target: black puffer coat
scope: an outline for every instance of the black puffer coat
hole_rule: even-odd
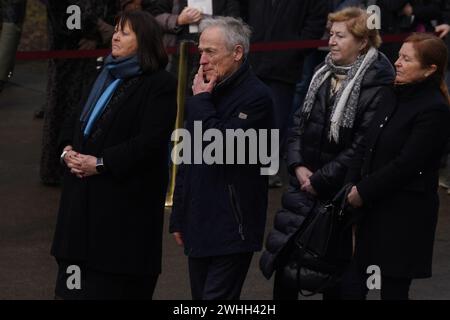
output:
[[[278,254],[301,224],[305,217],[309,212],[314,199],[302,192],[298,181],[295,176],[295,167],[304,166],[313,172],[311,183],[321,199],[330,199],[343,185],[347,170],[358,146],[362,143],[363,137],[372,120],[374,114],[380,105],[395,104],[395,97],[393,92],[394,70],[386,57],[380,53],[378,58],[367,71],[362,83],[360,96],[354,125],[352,129],[340,129],[340,142],[337,144],[328,140],[328,133],[330,125],[330,108],[327,103],[330,90],[330,80],[325,81],[318,93],[308,121],[305,125],[303,134],[299,133],[300,110],[295,116],[294,123],[288,141],[288,168],[290,175],[290,184],[287,191],[283,196],[282,203],[283,209],[278,212],[275,217],[274,228],[269,234],[266,241],[266,250],[263,254],[260,261],[260,267],[264,275],[269,279],[276,268],[275,261]]]

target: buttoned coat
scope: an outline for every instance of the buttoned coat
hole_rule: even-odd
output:
[[[82,262],[90,269],[115,274],[140,275],[157,275],[161,270],[163,215],[166,190],[168,179],[168,145],[174,125],[176,113],[176,81],[167,71],[160,70],[152,73],[148,73],[125,80],[117,89],[87,138],[83,138],[80,119],[81,108],[75,113],[71,121],[67,121],[61,137],[60,146],[72,145],[75,151],[85,154],[103,158],[106,169],[104,173],[81,179],[74,176],[66,167],[64,175],[63,187],[54,238],[51,252],[58,260]]]
[[[348,180],[354,182],[364,202],[363,208],[359,211],[360,217],[356,234],[356,258],[364,268],[369,265],[378,265],[385,276],[408,278],[423,278],[430,277],[432,273],[432,265],[433,247],[439,207],[438,188],[438,172],[441,156],[445,148],[450,132],[450,116],[449,107],[439,89],[438,83],[431,79],[420,83],[396,87],[397,105],[384,105],[375,115],[373,124],[366,137],[364,145],[359,149],[349,172]]]

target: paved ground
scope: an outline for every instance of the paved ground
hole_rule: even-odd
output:
[[[56,265],[49,253],[55,222],[55,217],[60,189],[41,186],[38,179],[42,120],[33,120],[33,112],[41,104],[45,102],[46,62],[28,62],[18,64],[13,82],[0,95],[0,299],[52,299],[55,279]],[[434,278],[414,282],[411,294],[412,299],[450,299],[450,197],[441,192],[441,209],[435,249]],[[169,234],[164,232],[163,273],[160,278],[155,295],[155,299],[190,299],[186,260],[181,250],[177,247]],[[265,281],[258,268],[259,253],[254,259],[242,295],[242,299],[271,299],[272,281]],[[267,230],[271,227],[275,210],[279,207],[281,189],[270,191],[270,203]],[[378,298],[378,292],[371,292],[370,299]]]

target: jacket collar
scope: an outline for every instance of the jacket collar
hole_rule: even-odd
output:
[[[430,77],[422,81],[410,83],[399,85],[395,85],[395,91],[400,98],[405,99],[409,99],[416,96],[418,94],[423,95],[423,90],[439,90],[439,81],[435,77],[431,76]]]
[[[245,58],[243,62],[239,68],[232,74],[217,84],[214,89],[213,92],[214,95],[219,94],[224,91],[235,87],[239,85],[246,77],[247,76],[250,69],[250,65],[247,58]]]

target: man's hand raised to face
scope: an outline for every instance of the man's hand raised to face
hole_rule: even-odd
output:
[[[196,95],[202,93],[207,92],[211,93],[212,92],[217,81],[217,74],[212,74],[208,82],[205,81],[202,64],[199,68],[198,73],[195,75],[192,88],[193,94],[194,95]]]

